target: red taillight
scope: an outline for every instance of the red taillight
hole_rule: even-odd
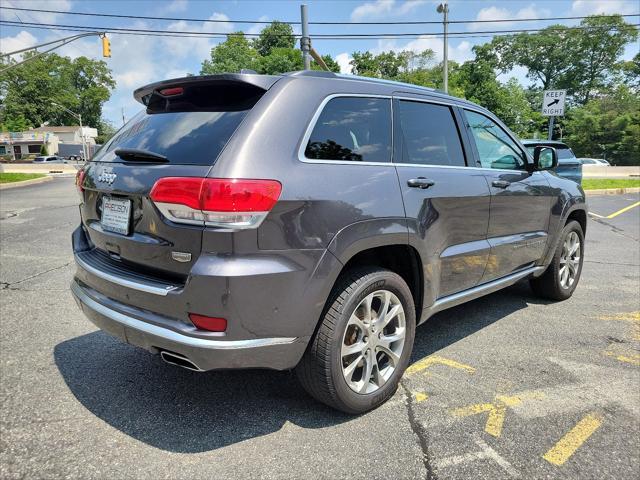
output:
[[[281,184],[275,180],[213,179],[205,179],[201,195],[201,209],[206,211],[225,212],[269,212],[278,200],[281,190]]]
[[[159,179],[151,190],[150,197],[162,212],[170,220],[181,223],[201,224],[232,228],[256,228],[276,203],[281,193],[281,184],[274,180],[197,178],[191,177],[167,177]]]
[[[183,87],[173,87],[171,88],[166,88],[159,91],[160,94],[164,96],[170,96],[181,95],[184,91]]]
[[[226,331],[227,325],[227,320],[223,318],[211,317],[206,316],[192,313],[190,313],[189,317],[192,322],[197,328],[210,331],[217,332],[222,332]]]
[[[76,176],[75,183],[81,202],[84,201],[83,194],[84,189],[83,188],[83,184],[85,176],[85,173],[84,168],[81,168],[77,171]]]

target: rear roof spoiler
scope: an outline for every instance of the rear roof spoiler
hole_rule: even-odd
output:
[[[274,84],[283,77],[278,75],[242,74],[226,74],[199,76],[190,76],[166,80],[146,85],[134,91],[134,98],[143,105],[147,105],[148,99],[152,93],[158,90],[173,87],[208,86],[219,86],[244,84],[250,86],[266,91]]]

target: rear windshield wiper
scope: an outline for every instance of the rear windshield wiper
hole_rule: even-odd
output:
[[[119,157],[126,161],[139,162],[168,162],[169,160],[166,156],[150,151],[141,149],[123,148],[117,148],[114,153]]]

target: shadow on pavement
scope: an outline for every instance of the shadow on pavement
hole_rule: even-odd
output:
[[[55,363],[72,393],[92,413],[113,427],[134,438],[155,447],[174,452],[193,453],[208,451],[277,431],[287,422],[306,428],[322,428],[349,421],[355,418],[335,411],[311,399],[297,382],[293,372],[277,372],[269,370],[193,372],[164,364],[159,358],[133,346],[124,344],[99,330],[61,343],[54,348]],[[533,300],[529,287],[517,285],[502,292],[438,314],[418,329],[412,361],[416,361],[445,347],[526,306]]]

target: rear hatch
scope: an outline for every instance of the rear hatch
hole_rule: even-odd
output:
[[[205,177],[234,132],[254,105],[279,77],[252,75],[220,75],[171,80],[141,88],[135,92],[136,99],[145,105],[147,109],[134,117],[103,146],[79,176],[83,201],[80,208],[84,229],[94,247],[91,251],[83,254],[83,260],[102,270],[109,269],[174,281],[184,280],[201,252],[203,224],[175,223],[166,218],[150,198],[150,192],[158,180],[164,177]]]

